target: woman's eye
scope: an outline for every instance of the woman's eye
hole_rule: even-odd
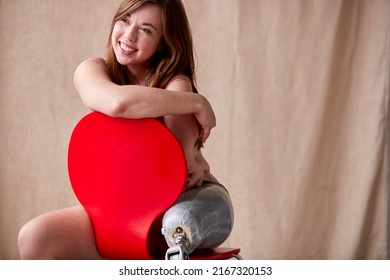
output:
[[[129,23],[128,22],[127,18],[122,18],[121,21],[125,23]]]
[[[140,30],[144,32],[150,34],[148,33],[152,33],[151,32],[149,29],[141,27]]]

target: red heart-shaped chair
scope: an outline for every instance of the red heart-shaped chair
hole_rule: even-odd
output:
[[[70,140],[68,154],[68,170],[71,183],[75,194],[90,216],[94,229],[98,251],[103,258],[110,259],[157,259],[163,257],[167,248],[160,230],[159,217],[172,205],[182,192],[186,177],[187,170],[185,157],[180,145],[174,135],[161,123],[155,119],[135,119],[113,118],[97,112],[92,112],[81,119],[74,129]],[[233,255],[238,255],[240,249],[218,248],[201,254],[195,255],[190,259],[226,259]]]

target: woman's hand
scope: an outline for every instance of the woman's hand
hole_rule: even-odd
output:
[[[201,104],[200,109],[199,111],[194,113],[194,114],[200,125],[202,130],[200,135],[202,139],[202,140],[204,144],[206,140],[209,136],[212,128],[216,127],[216,118],[213,110],[209,102],[206,98],[201,95],[199,95],[201,99]]]

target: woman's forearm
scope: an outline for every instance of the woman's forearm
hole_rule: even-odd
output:
[[[118,96],[117,103],[113,112],[113,116],[117,117],[132,118],[138,118],[157,117],[169,115],[175,115],[194,114],[196,117],[202,128],[201,136],[204,142],[208,137],[212,128],[216,125],[215,116],[210,104],[204,96],[194,93],[173,91],[141,86],[122,86],[122,91],[124,88],[126,92]]]
[[[196,114],[206,109],[201,95],[188,92],[187,93],[172,91],[149,87],[133,85],[121,86],[123,93],[117,95],[117,102],[113,113],[116,117],[135,118],[159,117],[165,115]]]
[[[211,130],[216,124],[215,116],[210,104],[206,98],[199,94],[194,93],[173,91],[156,88],[134,85],[129,85],[121,86],[112,82],[107,72],[104,61],[105,60],[97,58],[84,61],[77,68],[74,75],[74,83],[84,105],[91,110],[100,112],[113,117],[136,118],[141,118],[158,117],[168,115],[193,114],[195,115],[202,128],[203,140],[207,138]]]

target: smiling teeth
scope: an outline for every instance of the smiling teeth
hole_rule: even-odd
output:
[[[123,50],[127,52],[134,52],[136,49],[130,47],[126,45],[121,43],[120,45]]]

